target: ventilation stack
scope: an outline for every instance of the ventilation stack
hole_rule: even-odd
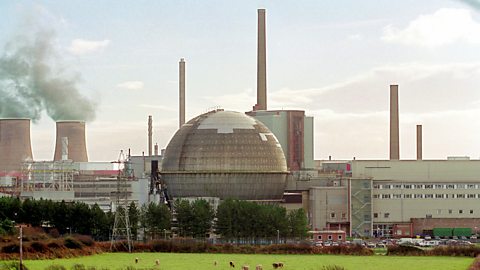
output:
[[[0,175],[6,174],[14,172],[18,172],[22,170],[22,164],[24,161],[33,159],[30,134],[30,119],[0,119]]]
[[[184,58],[181,58],[179,64],[179,128],[181,128],[185,122],[185,63]]]
[[[54,161],[62,161],[62,142],[68,141],[66,154],[68,152],[68,160],[71,160],[75,162],[88,162],[88,158],[86,146],[85,123],[84,121],[57,121],[56,124],[56,144],[54,157]],[[63,138],[67,138],[66,140]]]
[[[258,9],[258,19],[257,54],[257,103],[252,110],[267,110],[267,89],[266,66],[266,13],[265,9]]]
[[[390,85],[390,160],[399,160],[399,117],[398,96],[398,85]]]
[[[152,154],[152,134],[153,130],[152,123],[152,117],[151,114],[148,118],[148,156],[151,156]]]
[[[416,128],[416,132],[417,150],[417,160],[421,160],[423,159],[422,146],[422,125],[417,125]]]

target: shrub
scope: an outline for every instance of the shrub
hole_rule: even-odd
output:
[[[469,270],[480,270],[480,256],[477,256],[474,261],[470,266],[468,269]]]
[[[66,268],[65,267],[61,265],[57,265],[53,264],[54,265],[51,265],[45,268],[45,270],[66,270]]]
[[[11,243],[11,244],[6,245],[2,247],[1,251],[3,252],[1,253],[19,253],[20,249],[19,244],[15,243]]]
[[[443,247],[437,247],[427,252],[429,254],[427,255],[442,256],[458,256],[473,257],[477,257],[480,253],[480,247],[476,246],[447,246]]]
[[[397,255],[404,256],[417,256],[426,255],[425,251],[417,247],[413,246],[401,245],[397,245],[399,246],[389,246],[387,250],[387,255],[394,255],[399,256]]]
[[[82,246],[81,242],[71,237],[68,237],[64,239],[64,243],[65,247],[69,248],[70,249],[81,249],[82,247]]]
[[[91,236],[85,235],[75,235],[74,238],[76,239],[86,246],[90,246],[88,247],[94,246],[95,242],[92,238]]]
[[[36,252],[42,253],[46,253],[47,252],[49,248],[48,247],[45,243],[36,241],[30,244],[30,247]]]
[[[55,242],[51,242],[47,244],[47,247],[51,249],[58,249],[62,247],[62,245],[57,242],[53,241]]]

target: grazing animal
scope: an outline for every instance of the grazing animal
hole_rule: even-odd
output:
[[[279,268],[283,268],[284,265],[283,262],[276,262],[272,264],[273,268],[275,269]]]
[[[157,266],[161,263],[160,262],[158,258],[155,262],[155,263]]]
[[[262,265],[260,264],[256,266],[255,270],[263,270]]]
[[[137,258],[139,257],[135,258],[135,263],[137,264],[139,262],[139,258]]]
[[[234,262],[232,261],[229,262],[230,267],[234,268],[235,266]]]
[[[242,268],[242,270],[249,270],[249,266],[247,265],[243,265]]]
[[[217,266],[218,262],[215,260],[213,264],[215,265],[213,266]]]

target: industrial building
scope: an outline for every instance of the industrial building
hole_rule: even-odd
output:
[[[422,125],[416,125],[417,160],[401,160],[400,154],[398,85],[390,85],[390,139],[389,160],[314,160],[314,119],[301,110],[268,110],[267,103],[266,32],[265,9],[258,9],[257,79],[257,101],[252,110],[245,113],[222,110],[214,110],[197,116],[186,123],[185,116],[186,61],[182,58],[179,63],[179,128],[164,150],[159,151],[158,145],[153,146],[152,131],[152,116],[148,117],[148,151],[140,156],[127,155],[126,165],[130,175],[121,185],[129,201],[140,204],[165,200],[207,198],[217,206],[220,200],[231,198],[279,204],[290,210],[302,208],[307,211],[311,230],[318,232],[337,232],[341,235],[372,237],[400,237],[418,235],[430,235],[437,228],[470,228],[475,235],[480,229],[480,161],[463,158],[452,158],[444,160],[423,160],[422,145]],[[34,161],[30,139],[30,119],[0,119],[0,195],[84,202],[90,204],[98,203],[105,211],[113,209],[119,186],[119,167],[113,162],[88,162],[85,121],[57,121],[57,135],[53,161]]]

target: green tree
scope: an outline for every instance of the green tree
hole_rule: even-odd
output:
[[[206,200],[202,199],[198,199],[191,203],[192,215],[191,230],[191,234],[195,237],[204,238],[211,228],[212,228],[212,224],[214,216],[214,212],[212,207]]]
[[[150,234],[152,238],[157,238],[156,236],[164,230],[169,230],[171,227],[171,214],[169,208],[164,204],[156,204],[152,202],[147,207],[147,211],[145,217],[146,225]]]
[[[192,236],[192,230],[194,223],[193,209],[191,204],[186,200],[179,199],[174,202],[174,208],[175,210],[177,223],[178,233],[181,236]]]
[[[308,220],[305,212],[303,208],[302,208],[291,211],[288,215],[289,236],[293,237],[304,238],[307,236],[308,228],[309,230],[308,224]]]
[[[138,230],[139,216],[139,210],[134,202],[130,202],[132,203],[128,206],[128,213],[131,230],[132,237],[133,239],[137,239]]]

